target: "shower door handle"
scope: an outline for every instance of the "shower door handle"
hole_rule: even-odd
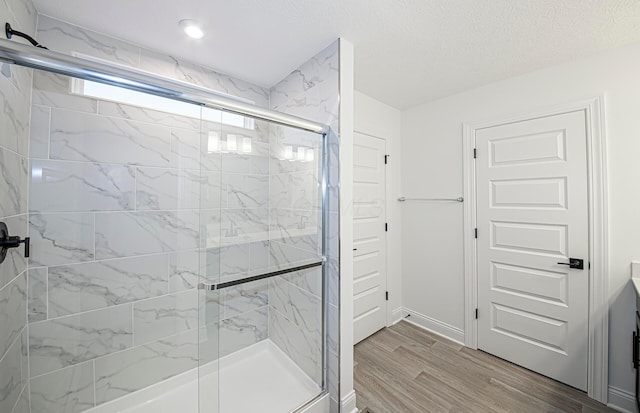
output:
[[[198,285],[198,289],[201,290],[210,291],[214,291],[216,288],[216,284],[206,283],[199,283]]]

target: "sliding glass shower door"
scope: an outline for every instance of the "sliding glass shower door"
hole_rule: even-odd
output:
[[[218,180],[210,178],[208,188],[201,193],[203,202],[219,203],[219,210],[201,213],[203,258],[200,288],[200,344],[199,391],[200,413],[228,413],[255,411],[279,413],[293,412],[320,394],[324,385],[324,289],[322,265],[322,184],[323,136],[247,118],[244,129],[228,125],[203,124],[202,133],[207,141],[206,162],[219,165]]]
[[[0,299],[19,307],[16,312],[0,312],[0,320],[11,328],[3,341],[7,356],[0,361],[0,373],[27,391],[31,412],[232,413],[244,412],[283,413],[295,412],[326,390],[326,284],[324,275],[325,159],[324,136],[215,109],[35,69],[19,79],[32,81],[31,106],[17,99],[19,90],[7,83],[6,104],[15,106],[14,126],[29,125],[22,128],[23,146],[5,149],[0,142],[3,175],[0,184],[9,189],[0,193],[0,207],[8,234],[30,239],[30,256],[27,263],[22,250],[12,249],[0,267]]]

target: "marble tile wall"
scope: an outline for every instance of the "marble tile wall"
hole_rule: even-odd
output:
[[[27,236],[28,190],[28,168],[29,120],[31,104],[32,70],[1,63],[0,68],[0,220],[6,224],[11,235]],[[27,311],[28,301],[27,260],[24,256],[24,250],[20,248],[9,251],[5,260],[0,266],[0,412],[13,413],[29,413]],[[4,0],[0,2],[0,15],[16,29],[30,33],[34,32],[36,21],[36,12],[31,1]]]
[[[33,242],[29,270],[14,283],[23,298],[21,304],[10,302],[11,308],[21,305],[26,318],[7,331],[28,323],[28,333],[13,350],[17,355],[24,348],[29,350],[29,367],[21,370],[29,379],[32,412],[79,412],[120,397],[268,338],[269,302],[268,282],[257,282],[206,294],[195,287],[205,278],[213,282],[270,266],[270,126],[255,120],[253,130],[212,123],[120,103],[94,99],[70,93],[70,78],[36,71],[33,76],[33,100],[26,110],[31,112],[29,168],[25,161],[21,179],[30,185],[28,227]],[[206,69],[40,15],[37,39],[53,50],[90,55],[226,92],[268,107],[269,91]],[[230,134],[251,139],[252,153],[211,151],[209,136],[223,140]]]
[[[339,41],[335,41],[270,89],[270,102],[273,109],[324,123],[331,127],[326,137],[328,148],[326,237],[325,295],[327,299],[327,388],[331,397],[331,413],[339,411],[339,290],[339,182],[338,177],[339,155]],[[319,276],[308,275],[297,279],[279,280],[270,283],[270,338],[276,343],[312,377],[317,380],[319,372],[315,370],[319,349],[308,342],[314,331],[317,315],[312,312],[309,304],[320,297],[314,289],[298,281]],[[315,193],[299,193],[292,182],[304,180],[318,181],[320,175],[298,170],[301,166],[293,162],[285,162],[272,158],[272,170],[271,183],[273,215],[276,222],[287,223],[274,229],[272,244],[289,256],[294,248],[298,254],[313,250],[321,239],[300,234],[292,225],[298,217],[305,216],[312,217]],[[282,153],[287,145],[299,145],[302,138],[294,132],[274,126],[271,131],[271,141],[272,153]],[[321,222],[321,216],[313,214]]]

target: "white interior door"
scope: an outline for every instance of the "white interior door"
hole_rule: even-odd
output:
[[[354,154],[354,254],[354,344],[358,342],[386,326],[386,261],[385,228],[385,172],[384,168],[385,140],[358,133],[355,133]]]
[[[589,259],[588,254],[588,217],[586,127],[585,112],[579,111],[476,130],[477,223],[478,227],[478,348],[582,390],[587,389]],[[584,269],[568,268],[569,257],[584,259]]]

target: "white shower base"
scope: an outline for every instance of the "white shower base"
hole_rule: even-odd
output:
[[[275,413],[289,413],[319,395],[321,388],[308,376],[271,341],[267,339],[210,363],[113,401],[89,410],[90,413],[242,413],[246,412]]]

